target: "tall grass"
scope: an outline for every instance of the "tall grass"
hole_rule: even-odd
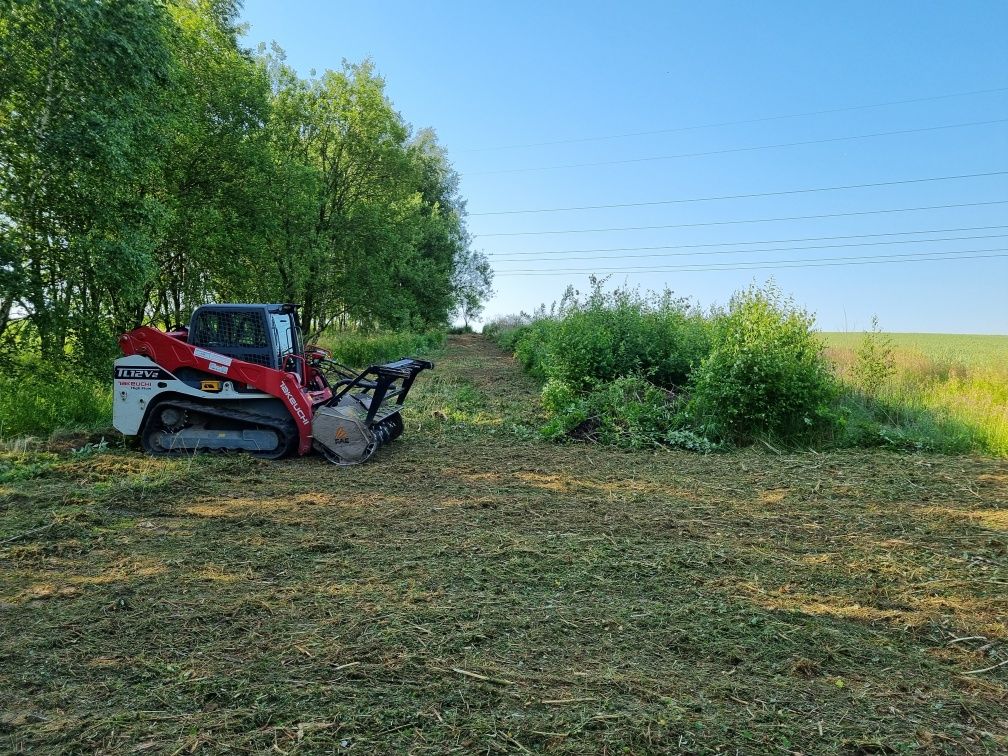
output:
[[[395,332],[349,332],[331,331],[323,335],[319,342],[321,346],[331,351],[334,359],[351,367],[363,368],[373,364],[385,362],[404,357],[428,355],[442,346],[445,336],[444,330],[431,330],[421,333]]]
[[[102,382],[94,378],[50,372],[40,367],[35,374],[24,373],[0,376],[0,438],[12,438],[29,435],[46,436],[58,429],[78,430],[108,428],[112,421],[112,402],[111,379]]]
[[[827,354],[840,377],[849,388],[847,403],[859,414],[878,424],[879,438],[887,442],[951,452],[983,452],[1008,457],[1008,337],[934,334],[881,334],[891,345],[891,374],[873,391],[865,391],[860,374],[857,346],[866,337],[862,334],[823,334],[828,345]]]

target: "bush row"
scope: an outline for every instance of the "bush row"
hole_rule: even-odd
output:
[[[543,401],[550,418],[543,431],[548,438],[583,437],[626,446],[671,445],[706,451],[723,444],[747,443],[760,438],[796,443],[830,431],[837,418],[831,407],[838,389],[810,316],[772,285],[737,292],[726,308],[705,313],[669,293],[644,295],[624,287],[608,293],[598,280],[584,299],[570,290],[552,312],[491,322],[484,331],[514,353],[523,368],[544,382]]]

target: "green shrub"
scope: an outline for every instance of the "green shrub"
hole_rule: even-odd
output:
[[[320,340],[320,345],[331,351],[335,360],[353,367],[363,368],[369,365],[394,360],[402,357],[427,355],[441,347],[444,340],[444,332],[440,330],[431,330],[422,333],[390,332],[327,332]]]
[[[564,412],[578,400],[579,396],[571,385],[559,380],[551,379],[544,386],[541,393],[541,398],[544,409],[552,415],[558,415]]]
[[[591,293],[583,301],[570,289],[559,304],[559,314],[546,314],[525,324],[491,330],[500,345],[513,350],[518,361],[529,373],[541,380],[557,379],[583,390],[625,376],[640,375],[664,389],[685,385],[692,369],[702,360],[709,348],[709,327],[702,314],[684,300],[673,298],[670,292],[643,295],[634,289],[620,288],[612,292],[602,291],[603,280],[594,280]]]
[[[807,437],[832,422],[830,403],[835,395],[835,382],[823,352],[822,342],[814,332],[812,316],[781,295],[776,287],[770,285],[762,289],[754,287],[734,295],[727,312],[716,319],[711,352],[692,375],[688,414],[689,425],[706,437],[744,443],[765,436],[795,440]]]
[[[544,346],[544,371],[547,376],[568,381],[583,387],[633,374],[644,375],[657,384],[668,388],[686,383],[693,365],[701,360],[707,348],[707,329],[701,317],[691,314],[685,305],[670,301],[654,303],[627,290],[618,290],[605,298],[594,293],[584,305],[578,305],[557,322]]]
[[[706,316],[685,300],[673,298],[670,292],[643,295],[625,287],[606,293],[596,278],[591,292],[583,300],[571,289],[551,312],[498,321],[490,330],[497,342],[512,349],[521,367],[544,382],[542,401],[550,419],[542,432],[548,439],[581,438],[630,447],[673,446],[708,453],[727,443],[745,443],[765,436],[785,441],[824,440],[847,416],[835,406],[836,383],[809,315],[771,285],[762,289],[754,287],[734,296],[727,311]]]
[[[518,314],[499,316],[486,322],[482,329],[482,334],[507,350],[513,350],[514,342],[520,333],[521,329],[528,326],[534,318],[523,312]]]
[[[580,393],[573,385],[551,378],[543,387],[542,400],[550,418],[543,430],[544,437],[553,440],[569,438],[588,440],[631,448],[643,448],[668,445],[683,446],[683,438],[675,435],[680,421],[676,401],[667,392],[640,376],[625,376],[598,385],[589,391]]]
[[[529,326],[521,326],[515,328],[499,331],[492,332],[490,338],[503,348],[509,351],[515,351],[516,345],[518,341],[526,331]]]
[[[544,380],[550,377],[546,370],[548,362],[553,335],[557,327],[557,321],[544,319],[535,321],[530,324],[511,331],[503,341],[504,344],[511,343],[516,359],[524,370],[540,380]]]
[[[649,345],[650,350],[648,362],[653,366],[652,380],[659,385],[669,388],[686,386],[693,371],[709,353],[711,345],[711,332],[709,323],[700,313],[683,305],[650,316],[655,322],[651,330],[654,338]]]
[[[892,340],[880,331],[877,316],[872,318],[872,329],[864,333],[862,340],[856,351],[856,360],[852,368],[853,377],[857,386],[869,397],[878,397],[881,389],[895,373],[894,348]]]

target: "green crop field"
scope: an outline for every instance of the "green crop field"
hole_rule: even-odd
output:
[[[880,397],[888,406],[893,425],[899,426],[904,434],[917,439],[922,447],[961,452],[985,452],[1008,457],[1008,336],[912,333],[879,334],[879,338],[891,345],[892,374],[880,390]],[[857,352],[864,339],[864,333],[834,333],[823,333],[829,356],[836,366],[840,376],[852,384],[856,384]]]
[[[947,334],[931,333],[886,333],[898,353],[915,354],[934,361],[971,367],[988,367],[1008,371],[1008,335]],[[856,349],[863,337],[862,332],[823,332],[823,337],[829,347],[840,349]]]

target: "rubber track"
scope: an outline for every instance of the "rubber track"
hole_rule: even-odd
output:
[[[215,406],[211,403],[196,402],[168,399],[156,404],[151,410],[149,417],[165,406],[173,406],[189,412],[196,412],[216,417],[264,427],[275,431],[281,440],[280,448],[286,450],[278,458],[285,456],[296,442],[296,428],[292,419],[287,424],[279,422],[276,417]],[[184,449],[163,452],[166,454],[184,454],[190,450]],[[143,428],[141,434],[147,431]]]

